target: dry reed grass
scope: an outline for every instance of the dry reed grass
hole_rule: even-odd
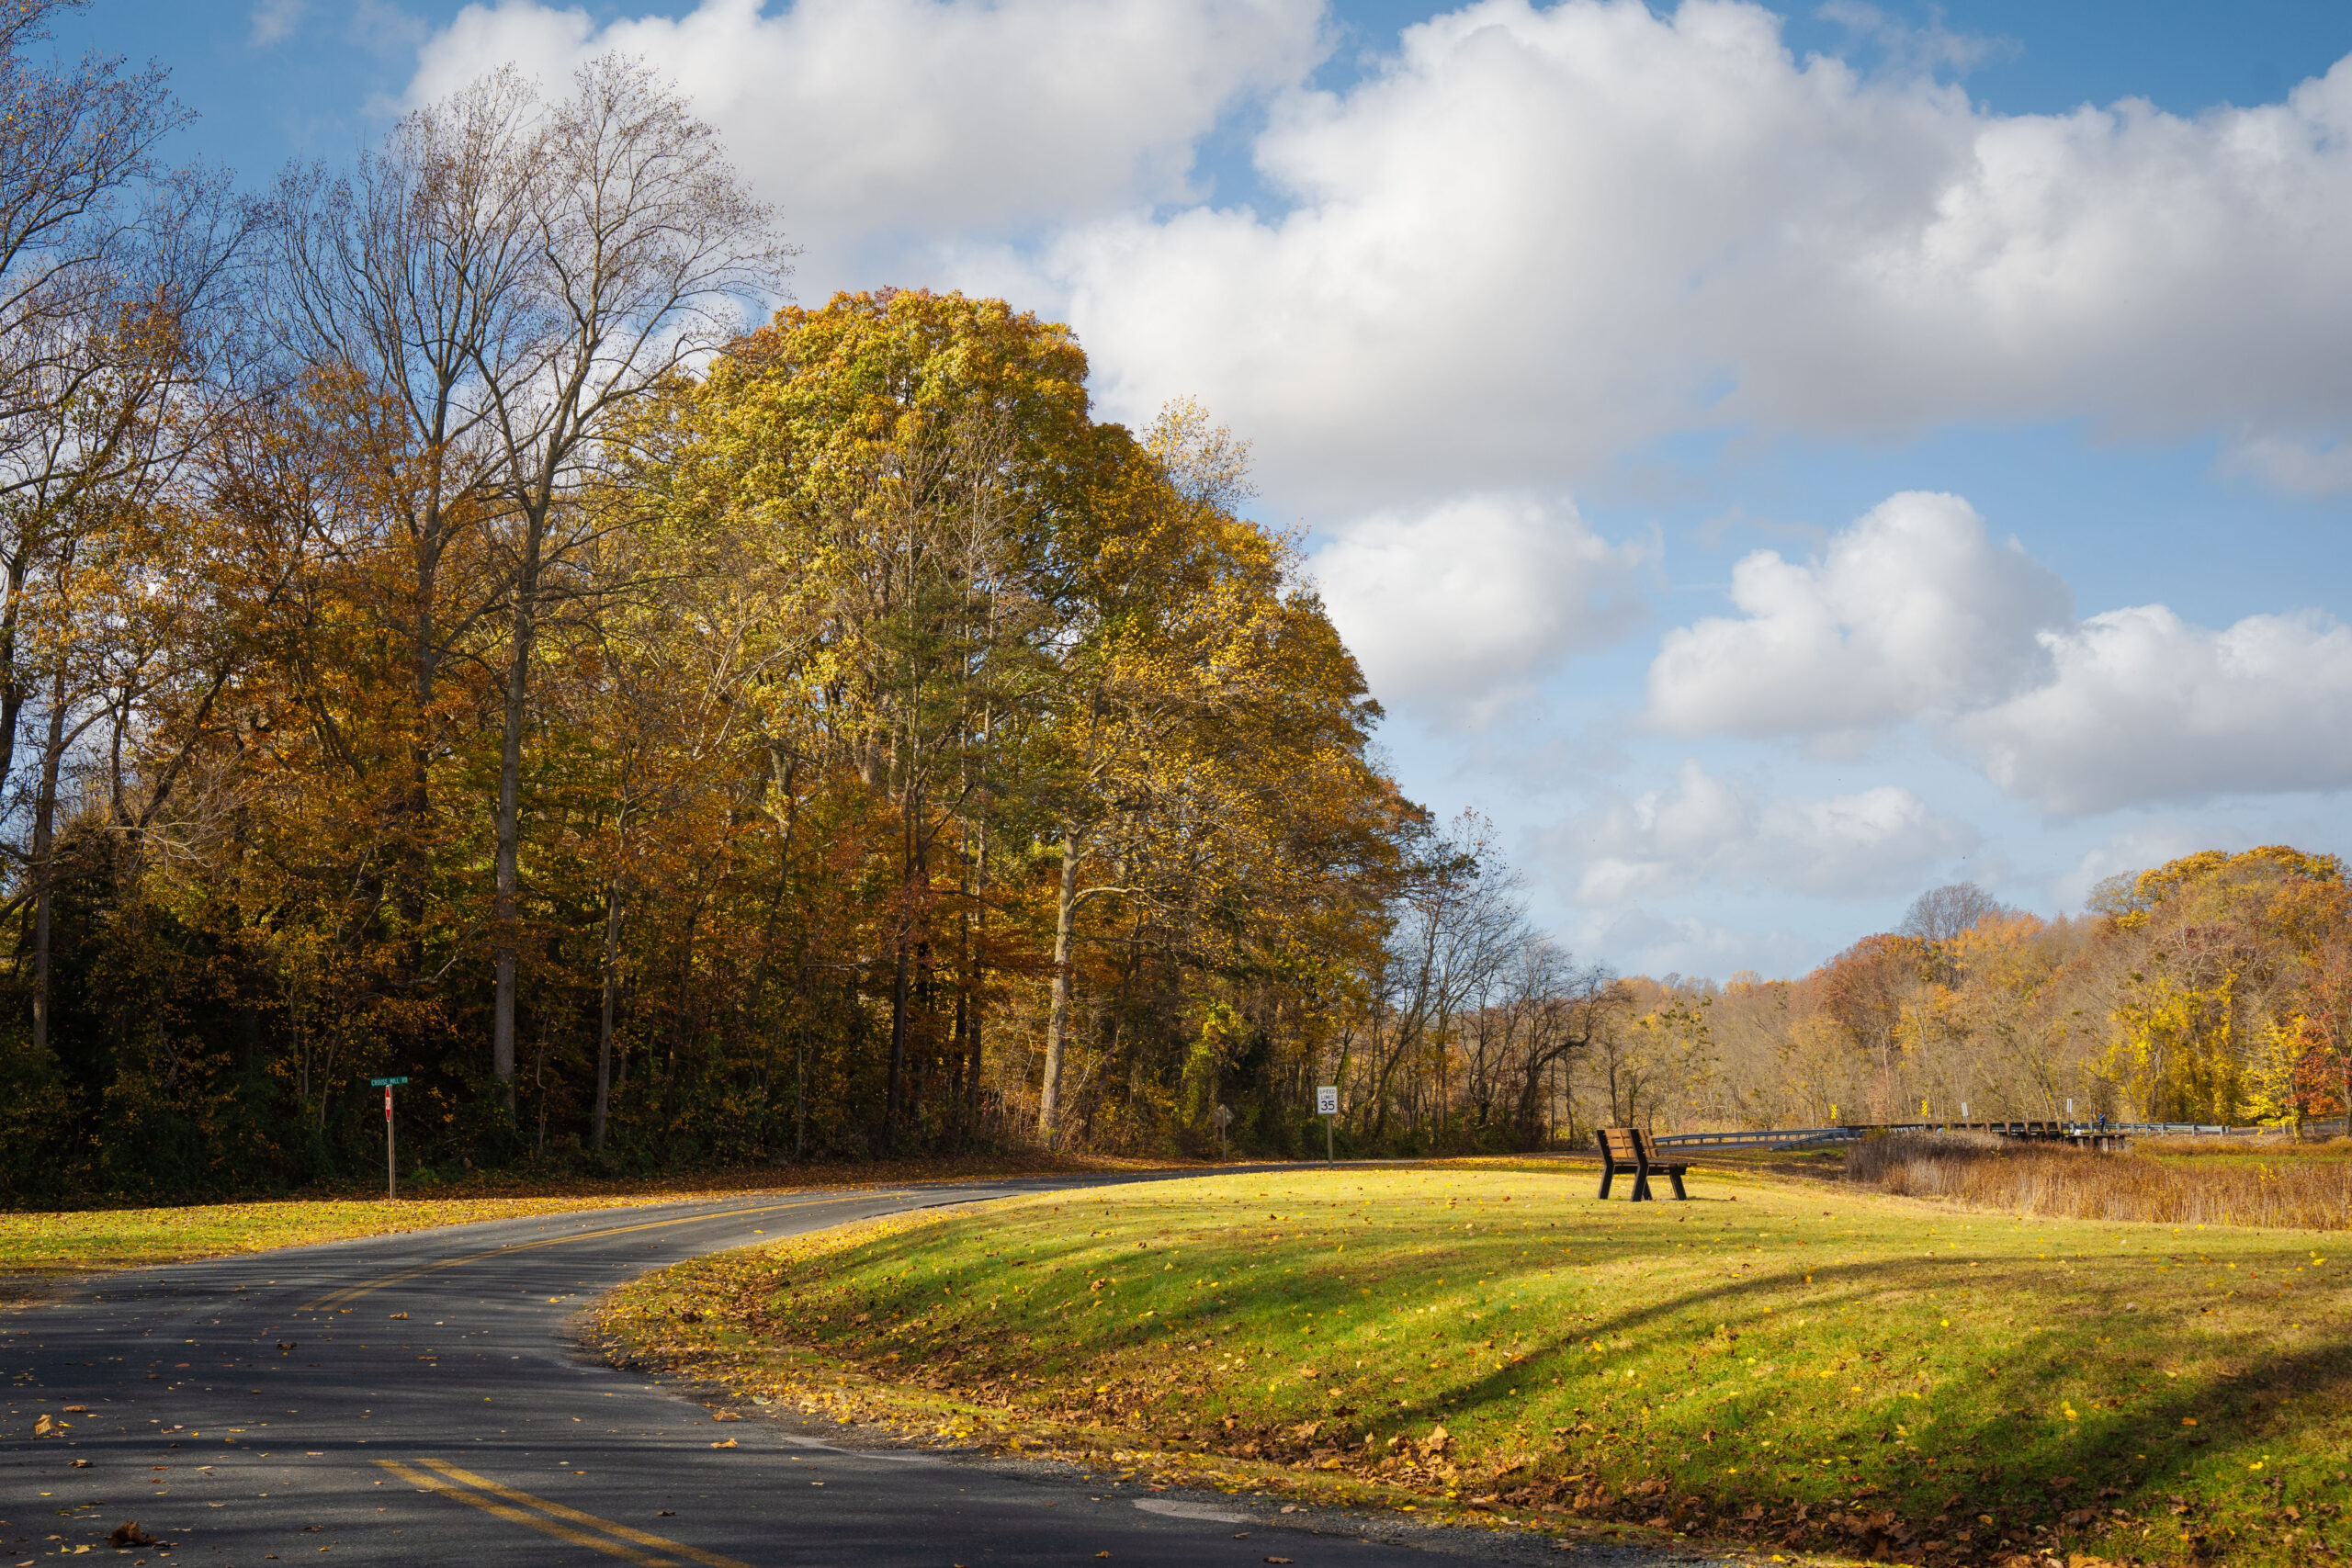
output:
[[[2352,1139],[2339,1137],[2320,1141],[2298,1142],[2285,1136],[2245,1137],[2177,1136],[2132,1139],[2132,1151],[2168,1158],[2213,1157],[2341,1160],[2352,1156]]]
[[[1894,1134],[1866,1139],[1846,1152],[1847,1179],[1893,1194],[1941,1199],[1989,1209],[2082,1219],[2333,1230],[2352,1228],[2352,1161],[2287,1158],[2180,1163],[2141,1152],[2104,1153],[2007,1140],[1986,1134]]]

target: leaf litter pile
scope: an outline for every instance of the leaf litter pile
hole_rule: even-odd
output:
[[[2344,1267],[2317,1235],[2015,1218],[1747,1173],[1702,1172],[1691,1203],[1597,1203],[1585,1179],[1503,1170],[1240,1175],[1043,1196],[801,1237],[654,1273],[602,1303],[598,1328],[615,1359],[938,1440],[1053,1450],[1233,1488],[1283,1486],[1334,1502],[1417,1508],[1427,1517],[1644,1529],[1917,1563],[2299,1563],[2331,1560],[2346,1543],[2352,1359]]]

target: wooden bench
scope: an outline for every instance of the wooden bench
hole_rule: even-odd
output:
[[[1682,1163],[1659,1163],[1648,1135],[1640,1128],[1611,1128],[1596,1130],[1595,1136],[1605,1165],[1598,1196],[1605,1201],[1610,1195],[1613,1180],[1622,1169],[1634,1175],[1631,1201],[1653,1201],[1648,1179],[1653,1173],[1664,1175],[1670,1181],[1676,1200],[1688,1201],[1682,1179],[1689,1167]]]

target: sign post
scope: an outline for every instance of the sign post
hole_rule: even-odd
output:
[[[1332,1127],[1340,1111],[1338,1086],[1318,1086],[1317,1092],[1317,1113],[1326,1119],[1327,1145],[1327,1164],[1335,1164]]]
[[[396,1175],[393,1115],[393,1088],[409,1083],[409,1077],[402,1076],[371,1078],[371,1087],[380,1087],[383,1090],[387,1148],[387,1201],[396,1198]]]

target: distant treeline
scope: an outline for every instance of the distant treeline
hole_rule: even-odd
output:
[[[2206,852],[2102,883],[2080,919],[2047,920],[2005,909],[1965,883],[1923,896],[1899,931],[1867,937],[1800,981],[1632,981],[1627,987],[1638,1026],[1623,1058],[1603,1049],[1579,1068],[1578,1112],[1691,1126],[1811,1125],[1832,1121],[2048,1119],[2063,1116],[2295,1125],[2343,1114],[2352,1089],[2352,891],[2337,857],[2272,846],[2237,854]]]

